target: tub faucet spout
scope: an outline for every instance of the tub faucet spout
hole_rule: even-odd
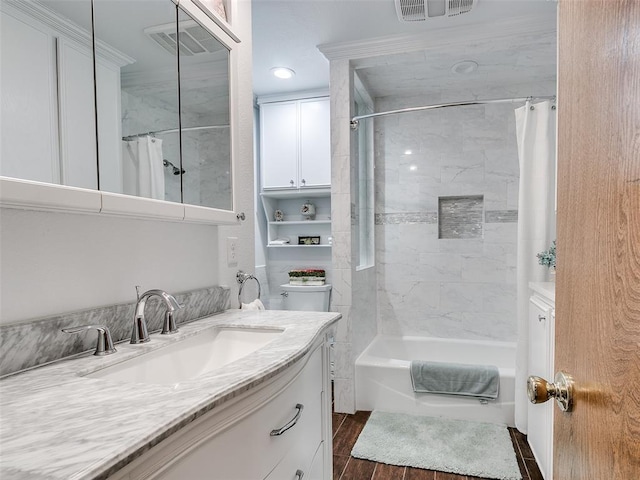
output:
[[[139,290],[140,286],[136,286],[137,295],[138,299],[135,308],[133,328],[130,343],[135,344],[148,342],[150,339],[144,314],[147,300],[153,296],[157,296],[162,299],[165,304],[166,308],[165,316],[163,325],[162,334],[170,334],[178,331],[174,317],[174,312],[183,307],[172,295],[162,290],[156,289],[152,289],[140,295]]]

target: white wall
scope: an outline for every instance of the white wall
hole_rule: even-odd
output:
[[[251,60],[251,5],[249,1],[238,1],[234,22],[241,40],[234,58],[239,70],[234,97],[238,104],[239,127],[235,140],[236,210],[245,212],[247,219],[238,226],[223,227],[99,216],[1,209],[0,214],[0,322],[7,324],[37,317],[133,300],[135,296],[134,285],[139,283],[145,288],[162,288],[172,292],[219,284],[232,286],[232,301],[237,292],[234,275],[238,268],[253,272],[254,264],[253,168]],[[226,266],[226,239],[229,235],[237,237],[238,265]]]
[[[357,271],[358,257],[358,237],[354,233],[355,223],[352,217],[352,207],[356,202],[356,192],[352,184],[355,180],[353,173],[358,166],[351,163],[356,162],[358,157],[354,153],[357,148],[357,137],[350,129],[353,101],[353,74],[348,60],[330,60],[331,92],[332,179],[332,234],[333,238],[332,257],[332,291],[331,310],[342,313],[342,318],[337,325],[335,349],[335,374],[334,383],[335,411],[351,413],[355,412],[355,360],[376,334],[375,269]]]
[[[135,300],[135,285],[141,285],[144,289],[159,288],[174,292],[218,284],[217,227],[120,218],[97,215],[84,215],[2,209],[0,217],[0,322],[4,324],[88,308]]]
[[[237,32],[242,41],[236,47],[236,55],[231,62],[237,62],[238,75],[235,79],[235,89],[232,89],[232,97],[238,104],[238,134],[233,137],[234,166],[233,176],[236,204],[234,209],[238,212],[244,212],[246,219],[238,226],[224,226],[218,228],[219,242],[219,284],[231,286],[231,308],[237,308],[237,285],[235,276],[237,271],[254,272],[255,264],[255,207],[253,113],[252,61],[251,0],[237,0],[234,18],[234,25],[241,25]],[[226,262],[226,238],[230,236],[237,237],[238,264],[229,267]]]

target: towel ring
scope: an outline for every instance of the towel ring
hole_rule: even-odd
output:
[[[237,271],[236,278],[239,285],[238,300],[239,304],[239,308],[242,308],[242,304],[241,297],[242,293],[245,283],[249,280],[253,280],[257,283],[258,291],[257,299],[260,299],[261,295],[261,286],[259,281],[254,275],[246,273],[242,271]]]

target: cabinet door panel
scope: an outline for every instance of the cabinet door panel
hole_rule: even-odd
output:
[[[307,187],[328,186],[331,182],[331,170],[330,115],[328,98],[319,100],[300,102],[300,141],[301,145],[300,172],[300,187]]]
[[[95,122],[93,72],[93,52],[87,47],[79,45],[69,40],[58,38],[58,64],[60,108],[60,130],[62,177],[62,184],[78,187],[93,189],[98,189],[97,174],[96,137]]]
[[[553,381],[552,367],[550,359],[550,342],[549,333],[552,323],[552,307],[533,297],[530,302],[529,309],[529,375],[535,375]],[[544,478],[550,478],[548,473],[551,459],[549,446],[552,442],[552,431],[554,400],[541,404],[528,406],[528,441],[539,465]]]
[[[47,33],[36,25],[28,24],[3,11],[0,15],[1,49],[0,53],[1,63],[0,76],[2,87],[0,94],[2,134],[1,150],[0,175],[49,183],[59,183],[57,127],[57,100],[55,88],[55,67],[53,41]]]
[[[297,187],[297,160],[298,156],[297,127],[297,105],[293,103],[275,103],[261,105],[261,157],[263,188],[286,188]]]

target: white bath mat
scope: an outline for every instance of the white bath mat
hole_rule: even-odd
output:
[[[374,411],[367,422],[351,452],[353,457],[394,465],[407,466],[459,474],[503,480],[522,480],[509,432],[505,426],[484,423]]]

